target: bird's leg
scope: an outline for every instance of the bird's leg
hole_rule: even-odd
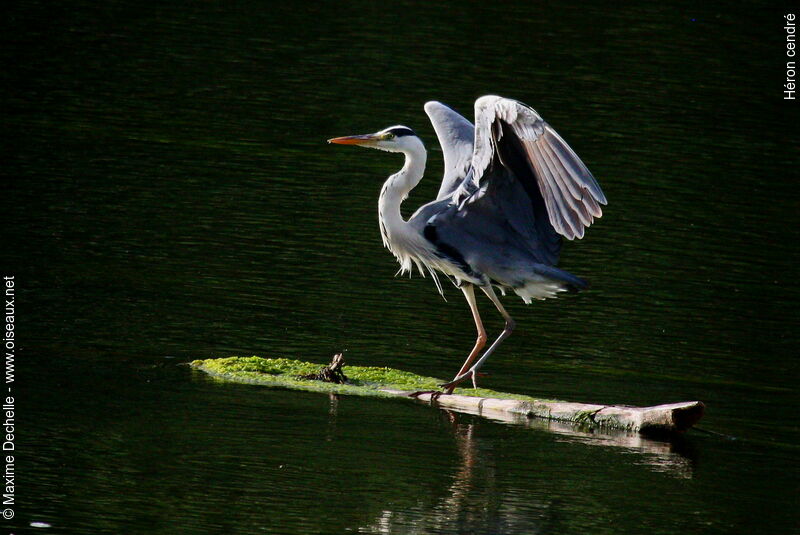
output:
[[[441,386],[451,391],[458,384],[467,378],[472,377],[474,383],[477,372],[484,362],[511,333],[515,326],[515,322],[507,312],[502,305],[491,286],[480,287],[484,292],[495,305],[505,320],[505,327],[503,331],[489,348],[471,368],[459,374],[454,380]]]
[[[478,337],[476,341],[475,345],[456,376],[457,377],[463,374],[469,369],[472,363],[486,343],[487,337],[477,306],[474,290],[474,285],[465,282],[461,287],[472,313],[478,333]],[[453,385],[444,390],[444,392],[432,391],[421,391],[412,393],[410,397],[417,397],[423,394],[431,394],[431,401],[435,401],[441,394],[451,394],[455,388],[456,384],[449,383]],[[475,387],[475,379],[473,375],[473,384]]]
[[[474,292],[474,285],[465,283],[461,288],[469,305],[478,332],[478,336],[475,345],[459,371],[455,376],[458,377],[465,373],[470,367],[472,363],[485,345],[487,340],[487,336],[478,310]],[[455,388],[455,383],[451,386],[446,388],[445,393],[451,394]],[[473,377],[473,385],[476,386],[474,375]]]

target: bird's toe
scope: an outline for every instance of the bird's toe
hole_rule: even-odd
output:
[[[430,401],[433,402],[437,400],[441,395],[449,394],[449,392],[444,392],[436,390],[428,390],[426,391],[417,391],[410,394],[409,393],[409,397],[415,398],[419,398],[421,395],[428,394],[430,395]]]

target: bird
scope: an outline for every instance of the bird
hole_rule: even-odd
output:
[[[453,109],[435,100],[423,105],[440,143],[444,160],[444,175],[436,198],[420,207],[406,221],[401,214],[401,204],[423,178],[428,155],[421,139],[409,126],[394,125],[374,133],[331,138],[328,143],[363,147],[404,154],[405,160],[402,169],[385,180],[378,199],[378,217],[382,241],[400,264],[399,274],[411,273],[415,266],[423,278],[427,270],[442,295],[441,273],[462,291],[470,309],[479,336],[459,371],[437,394],[452,394],[457,385],[469,378],[476,389],[479,370],[515,328],[515,322],[496,294],[495,287],[504,295],[512,291],[526,303],[553,297],[564,291],[576,292],[589,287],[586,281],[557,267],[563,240],[583,239],[585,230],[601,215],[607,199],[591,172],[559,134],[532,108],[519,101],[494,95],[478,97],[474,105],[475,125]],[[503,331],[484,352],[488,339],[477,305],[475,287],[482,291],[505,319]]]

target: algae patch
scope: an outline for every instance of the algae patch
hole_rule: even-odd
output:
[[[346,374],[349,380],[348,384],[336,384],[301,378],[303,376],[317,373],[325,365],[298,360],[282,358],[240,357],[231,357],[191,361],[191,366],[223,380],[320,392],[387,397],[392,395],[382,390],[416,391],[425,390],[438,390],[443,381],[437,378],[427,377],[387,367],[346,366]],[[462,395],[488,398],[511,399],[535,401],[533,397],[492,391],[487,389],[466,387],[456,389],[455,393]]]

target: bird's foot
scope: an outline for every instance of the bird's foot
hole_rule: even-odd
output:
[[[451,382],[441,384],[440,387],[448,394],[452,394],[458,384],[460,384],[466,377],[460,379],[451,381]]]
[[[449,383],[445,383],[440,385],[444,390],[446,394],[451,394],[460,383],[468,378],[472,378],[473,387],[477,389],[477,377],[485,377],[489,375],[485,373],[477,372],[469,370]]]
[[[429,390],[427,391],[417,391],[410,394],[409,393],[409,397],[416,398],[424,394],[430,394],[430,402],[436,401],[440,396],[451,393],[449,392],[444,392],[436,390]]]

